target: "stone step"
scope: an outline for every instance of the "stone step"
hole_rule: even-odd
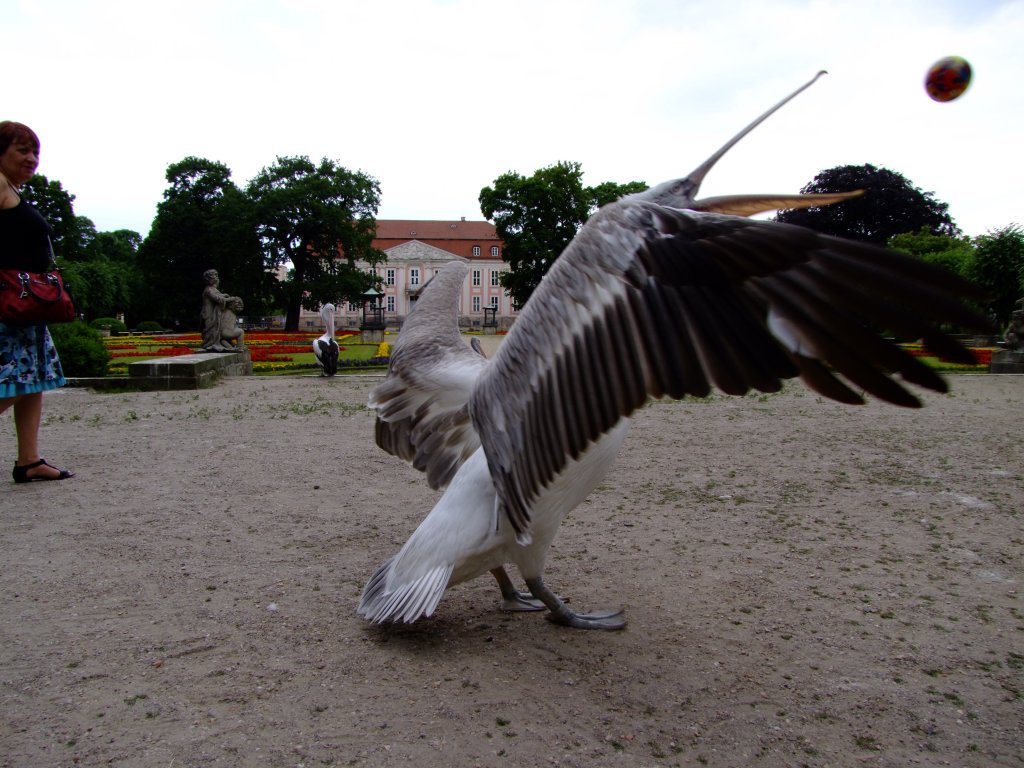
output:
[[[989,373],[1016,374],[1024,374],[1024,351],[1018,350],[1000,350],[993,353],[989,367]]]
[[[199,389],[213,386],[222,376],[236,376],[251,375],[253,371],[251,358],[248,348],[236,351],[221,353],[201,353],[160,358],[130,363],[128,367],[129,379],[134,380],[142,379],[157,383],[154,389]]]
[[[248,349],[222,353],[200,353],[159,358],[130,363],[127,377],[82,378],[68,378],[68,385],[99,389],[156,391],[161,390],[194,390],[214,386],[223,376],[238,376],[253,375],[251,356]]]

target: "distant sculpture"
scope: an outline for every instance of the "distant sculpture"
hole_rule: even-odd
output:
[[[203,275],[207,285],[203,292],[203,302],[200,316],[202,327],[202,344],[198,351],[205,352],[220,352],[233,351],[244,348],[244,331],[238,324],[238,313],[243,311],[244,305],[240,298],[222,293],[219,289],[219,276],[216,270],[209,269]]]
[[[325,327],[325,333],[313,342],[313,350],[318,363],[321,368],[321,375],[328,376],[334,376],[337,372],[340,348],[335,339],[334,316],[335,307],[331,302],[323,305],[320,311],[320,315]]]
[[[1013,311],[1011,317],[1008,327],[1004,335],[1004,341],[1007,349],[1015,351],[1021,350],[1024,345],[1024,296],[1014,303],[1020,305],[1021,309]]]

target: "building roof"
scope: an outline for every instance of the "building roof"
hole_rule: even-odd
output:
[[[458,240],[499,241],[494,225],[486,221],[446,220],[376,220],[376,240],[406,240],[410,239],[427,240]]]

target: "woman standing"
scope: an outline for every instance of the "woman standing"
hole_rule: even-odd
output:
[[[40,456],[38,441],[44,391],[66,384],[55,347],[45,325],[13,326],[0,323],[0,414],[13,406],[18,448],[18,456],[12,473],[15,483],[63,479],[74,476],[72,472],[54,467]],[[33,272],[45,272],[51,263],[50,227],[38,211],[21,198],[20,188],[37,170],[40,146],[38,138],[30,128],[18,122],[4,121],[0,123],[0,267],[22,269]]]

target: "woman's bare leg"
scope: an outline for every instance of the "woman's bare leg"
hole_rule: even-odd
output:
[[[0,412],[4,411],[13,404],[18,447],[17,466],[23,466],[37,462],[41,458],[39,448],[39,430],[41,421],[43,393],[33,393],[4,400],[0,405]],[[61,470],[45,465],[28,470],[28,477],[58,477]]]

